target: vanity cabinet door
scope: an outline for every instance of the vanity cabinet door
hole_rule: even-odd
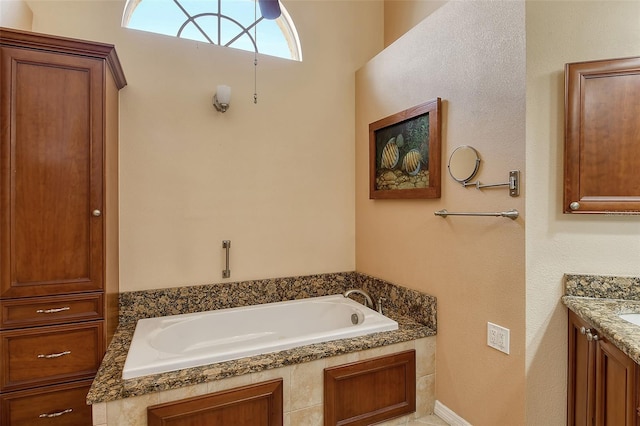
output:
[[[636,364],[625,354],[605,339],[600,339],[596,346],[596,426],[635,426],[637,417],[636,404]]]
[[[586,333],[590,326],[569,310],[568,373],[568,412],[567,425],[572,426],[590,426],[594,424],[595,410],[595,346],[592,341],[587,340]]]
[[[635,384],[636,382],[635,389],[635,413],[634,417],[635,419],[636,425],[640,425],[640,367],[636,367],[635,370]]]

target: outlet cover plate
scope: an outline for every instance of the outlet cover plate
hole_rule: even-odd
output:
[[[504,353],[509,355],[510,345],[510,330],[504,327],[488,322],[487,325],[487,345]]]

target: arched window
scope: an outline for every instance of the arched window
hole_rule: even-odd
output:
[[[284,6],[281,5],[282,16],[274,20],[263,19],[256,1],[252,0],[128,0],[124,10],[122,26],[130,28],[195,40],[289,59],[302,61],[302,54],[299,40],[295,26]]]

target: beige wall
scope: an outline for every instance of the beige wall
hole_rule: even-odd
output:
[[[483,160],[478,177],[484,183],[505,182],[511,169],[521,169],[526,182],[527,174],[524,170],[525,130],[525,6],[523,1],[448,2],[372,60],[356,74],[356,269],[438,297],[438,316],[436,394],[438,400],[474,425],[516,425],[524,423],[525,354],[524,195],[512,199],[505,188],[480,191],[474,188],[463,188],[446,174],[447,158],[455,147],[468,143],[479,150]],[[368,200],[368,123],[437,97],[443,98],[443,163],[442,198],[435,200]],[[488,320],[511,329],[511,354],[507,355],[486,346],[486,329]],[[505,218],[435,217],[433,212],[443,208],[453,211],[493,211],[517,208],[523,215],[514,221]]]
[[[384,0],[384,47],[388,46],[408,31],[425,18],[447,2],[449,0]]]
[[[354,166],[354,131],[355,71],[382,48],[382,2],[306,1],[285,3],[300,33],[304,62],[260,56],[258,70],[258,105],[253,104],[253,54],[119,27],[124,4],[120,1],[30,1],[34,14],[34,31],[115,43],[129,84],[120,92],[120,251],[121,291],[220,282],[224,259],[221,240],[231,239],[231,280],[236,280],[355,270]],[[216,112],[210,102],[216,85],[224,83],[232,86],[231,108],[224,114]]]
[[[524,65],[524,14],[522,2],[449,2],[418,24],[416,8],[428,4],[386,0],[388,35],[394,40],[417,23],[416,27],[358,72],[355,83],[353,73],[382,47],[382,2],[285,2],[300,32],[305,61],[299,64],[263,57],[259,67],[259,104],[253,105],[252,55],[119,28],[123,4],[118,1],[31,1],[34,31],[115,43],[130,84],[121,93],[121,289],[128,290],[221,281],[222,260],[221,239],[232,239],[232,280],[356,269],[438,296],[437,399],[474,424],[522,424],[526,345],[526,425],[565,423],[566,311],[559,303],[563,272],[640,275],[640,222],[635,217],[567,216],[560,213],[562,172],[563,64],[570,61],[640,55],[640,3],[632,1],[526,1],[526,71]],[[394,201],[368,200],[367,124],[436,96],[443,97],[443,194],[440,200]],[[446,160],[453,148],[468,143],[479,149],[484,160],[478,177],[484,182],[503,182],[509,169],[521,169],[527,186],[526,297],[525,292],[524,194],[510,199],[503,190],[463,189],[446,176]],[[524,214],[516,221],[488,218],[435,218],[432,212],[439,209],[486,211],[514,208]],[[511,328],[512,346],[508,356],[485,346],[487,320]],[[221,82],[233,85],[232,107],[225,115],[217,114],[209,102],[215,86]],[[23,13],[7,22],[7,6],[25,10],[19,1],[0,0],[4,26],[28,29],[31,18]],[[527,171],[524,165],[525,120]],[[357,115],[352,108],[357,90]],[[526,121],[524,108],[526,72]]]
[[[0,0],[0,26],[29,31],[32,29],[32,23],[33,15],[31,10],[25,1],[21,0]]]
[[[567,333],[566,310],[560,303],[563,273],[589,273],[613,275],[640,275],[640,221],[638,217],[618,217],[598,215],[574,216],[562,214],[563,148],[564,64],[569,62],[640,55],[640,1],[589,1],[527,1],[527,144],[526,157],[528,174],[526,246],[527,294],[527,425],[557,425],[565,423]]]

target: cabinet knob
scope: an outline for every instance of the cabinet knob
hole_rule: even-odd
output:
[[[101,212],[99,209],[96,209],[92,211],[92,215],[95,217],[100,217],[102,213]]]
[[[575,202],[570,203],[569,207],[570,207],[571,210],[578,210],[580,208],[580,204],[581,203],[573,201]]]
[[[580,333],[584,335],[585,333],[586,335],[587,330],[583,325],[580,329]]]

